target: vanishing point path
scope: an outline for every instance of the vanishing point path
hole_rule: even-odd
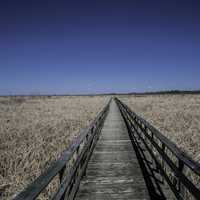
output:
[[[128,132],[124,121],[119,110],[119,109],[114,100],[111,101],[109,112],[104,124],[101,134],[93,153],[91,159],[88,164],[86,175],[82,180],[77,194],[76,199],[81,200],[105,200],[120,199],[143,200],[150,199],[146,185],[134,150],[132,146],[131,140],[129,138]]]

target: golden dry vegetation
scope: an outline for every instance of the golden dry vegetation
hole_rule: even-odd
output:
[[[15,194],[22,190],[45,170],[49,166],[51,162],[57,159],[62,151],[69,147],[71,140],[77,136],[80,129],[88,125],[91,120],[93,120],[100,110],[105,106],[108,99],[107,97],[55,97],[0,97],[0,191],[2,199],[12,199]]]
[[[177,144],[178,148],[179,147],[197,161],[200,161],[200,95],[146,95],[136,96],[120,96],[119,98],[131,108],[132,110],[145,119],[161,131],[164,135]]]
[[[93,97],[79,97],[0,97],[0,193],[3,193],[5,199],[12,199],[13,196],[23,189],[46,169],[54,160],[58,158],[61,152],[69,146],[72,139],[76,137],[80,129],[88,125],[89,123],[106,104],[110,98],[97,96]],[[175,142],[179,147],[196,160],[200,162],[200,95],[135,95],[119,96],[122,101],[127,104],[130,108],[157,128],[171,140]]]

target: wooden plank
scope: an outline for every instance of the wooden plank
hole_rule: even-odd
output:
[[[129,192],[121,194],[109,193],[103,193],[99,194],[99,193],[87,195],[86,193],[80,193],[77,195],[77,199],[86,200],[146,200],[150,199],[146,197],[146,194],[142,193],[144,192],[140,193],[138,192],[134,194],[135,193],[127,193]]]
[[[114,194],[115,196],[124,194],[125,196],[127,192],[128,193],[132,193],[132,198],[138,198],[138,199],[142,197],[143,198],[149,195],[144,192],[144,186],[137,185],[140,184],[140,180],[139,182],[125,183],[100,184],[96,184],[92,183],[82,185],[82,192],[79,193],[79,197],[81,195],[87,195],[86,193],[91,194],[89,195],[100,194]]]
[[[116,162],[120,161],[127,162],[133,160],[137,159],[136,158],[136,156],[133,151],[132,152],[128,153],[130,152],[120,152],[114,153],[110,152],[102,153],[95,153],[94,151],[94,153],[91,160],[92,162],[98,160],[96,161],[101,162],[100,160],[104,161],[108,161],[111,162],[109,161]]]
[[[96,148],[96,152],[99,151],[115,152],[122,151],[133,151],[133,149],[131,145],[115,144],[110,145],[108,144],[103,144],[105,145],[101,144],[103,145],[97,145]]]

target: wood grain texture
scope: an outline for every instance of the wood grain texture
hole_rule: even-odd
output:
[[[87,172],[81,183],[79,190],[76,197],[77,200],[98,200],[102,199],[106,200],[119,199],[130,199],[145,200],[150,199],[142,173],[136,156],[129,138],[126,126],[118,108],[115,102],[111,101],[110,110],[103,127],[101,135],[93,154],[87,168]]]

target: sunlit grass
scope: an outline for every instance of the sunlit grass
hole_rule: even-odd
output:
[[[53,161],[59,157],[60,153],[68,147],[73,138],[77,136],[80,129],[88,125],[89,123],[106,104],[108,98],[104,97],[0,97],[0,192],[4,196],[3,199],[12,199],[14,195],[22,190],[45,170],[50,164]]]

